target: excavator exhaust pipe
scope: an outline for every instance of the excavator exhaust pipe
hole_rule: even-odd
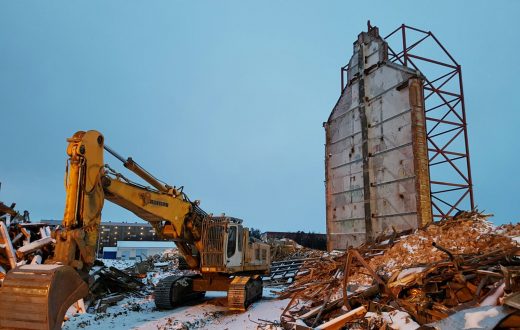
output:
[[[8,272],[0,289],[0,329],[36,329],[55,330],[60,329],[66,312],[71,305],[88,294],[88,286],[81,278],[75,269],[69,266],[45,264],[43,265],[23,265]]]

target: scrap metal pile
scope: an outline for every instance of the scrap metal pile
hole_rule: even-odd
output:
[[[439,329],[448,329],[458,322],[489,322],[493,320],[505,327],[520,324],[520,247],[517,236],[520,232],[520,225],[508,225],[495,228],[486,220],[486,216],[477,212],[466,212],[453,219],[438,222],[413,232],[393,233],[337,255],[325,255],[318,259],[306,262],[293,284],[280,293],[280,298],[292,298],[281,316],[281,322],[285,328],[352,329],[414,329],[428,324]]]

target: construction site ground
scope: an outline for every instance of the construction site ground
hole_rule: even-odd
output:
[[[76,315],[64,323],[63,329],[111,329],[115,330],[132,329],[229,329],[256,329],[260,326],[267,329],[271,326],[265,321],[279,322],[279,316],[288,303],[289,299],[277,300],[269,288],[264,288],[264,297],[260,301],[253,303],[245,313],[239,313],[228,311],[226,307],[226,297],[224,292],[208,292],[206,296],[202,301],[168,311],[157,311],[151,297],[132,297],[124,299],[115,306],[109,307],[106,313]]]
[[[420,229],[401,232],[391,230],[372,241],[346,251],[322,251],[306,248],[289,239],[268,240],[272,256],[270,274],[263,277],[264,284],[263,299],[253,303],[244,313],[228,311],[226,292],[207,292],[204,298],[170,310],[157,310],[152,293],[160,280],[171,275],[188,275],[194,272],[186,269],[177,249],[166,250],[162,255],[151,256],[144,260],[99,259],[90,272],[89,295],[69,309],[63,328],[68,329],[325,329],[417,329],[422,326],[451,330],[457,322],[466,322],[465,327],[492,329],[503,320],[509,320],[509,324],[520,323],[520,224],[512,224],[495,227],[488,219],[488,215],[475,211],[461,213],[457,217],[434,223]],[[45,241],[48,230],[45,225],[26,223],[11,228],[22,230],[26,227],[37,228],[41,238],[19,248],[16,255],[24,257],[19,250],[28,250],[27,246],[52,244],[52,240]],[[13,233],[20,236],[24,233]]]
[[[227,298],[225,292],[207,292],[205,297],[201,300],[194,301],[184,306],[180,306],[172,310],[157,310],[153,298],[153,286],[166,276],[189,272],[177,269],[178,264],[175,259],[168,262],[159,262],[154,265],[169,264],[167,268],[159,267],[151,267],[142,280],[147,286],[140,292],[120,292],[126,298],[115,302],[104,311],[91,311],[87,313],[78,313],[73,306],[69,311],[63,329],[138,329],[230,329],[254,329],[261,328],[266,329],[277,328],[282,311],[287,306],[289,299],[276,299],[283,287],[264,287],[262,299],[252,304],[245,313],[229,311],[227,307]],[[128,273],[133,271],[137,263],[132,260],[102,259],[105,270],[113,267]],[[102,301],[111,294],[104,294],[97,298],[96,301]],[[91,303],[91,306],[99,306],[100,304]],[[164,254],[171,254],[171,249]],[[118,296],[117,291],[112,294]]]

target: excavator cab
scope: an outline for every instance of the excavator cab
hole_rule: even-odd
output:
[[[185,297],[196,297],[196,293],[202,294],[206,291],[228,291],[228,309],[233,310],[244,311],[251,303],[261,298],[263,288],[261,276],[269,271],[270,257],[269,245],[250,238],[248,228],[243,227],[241,219],[226,216],[216,217],[207,215],[203,220],[201,235],[202,247],[200,254],[200,276],[182,277],[171,276],[160,282],[155,291],[155,298],[156,306],[161,309],[172,308],[179,304],[181,293]]]
[[[193,298],[200,297],[207,291],[227,291],[228,299],[228,308],[232,310],[243,311],[253,302],[261,298],[263,289],[261,275],[269,272],[270,256],[269,245],[250,238],[248,228],[243,227],[241,219],[224,216],[216,217],[208,215],[202,221],[200,260],[200,275],[194,276],[170,276],[159,282],[155,290],[155,302],[157,307],[161,309],[170,309],[186,301],[186,297]]]
[[[243,227],[239,224],[232,223],[228,225],[226,244],[225,253],[226,267],[237,267],[242,265],[243,259]]]
[[[203,273],[234,273],[258,271],[264,271],[269,268],[270,260],[269,246],[265,244],[250,239],[248,228],[243,227],[241,219],[230,217],[207,217],[203,222],[203,229],[202,234],[203,248],[201,262],[201,269]]]

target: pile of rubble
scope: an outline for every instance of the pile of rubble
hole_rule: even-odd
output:
[[[321,257],[327,253],[325,252],[304,247],[293,240],[286,238],[281,239],[271,239],[267,242],[270,246],[271,263],[269,275],[263,277],[264,285],[272,287],[279,286],[283,286],[293,281],[295,277],[301,273],[301,269],[303,264]]]
[[[392,233],[344,253],[325,255],[320,258],[307,261],[293,283],[280,293],[280,298],[292,298],[281,317],[281,321],[285,328],[299,328],[338,329],[344,327],[355,329],[413,329],[427,325],[441,329],[457,328],[457,324],[476,325],[494,323],[505,327],[520,323],[520,247],[513,235],[519,234],[520,225],[509,225],[495,228],[486,220],[486,216],[477,212],[467,212],[454,219],[438,222],[414,232]]]
[[[295,241],[291,239],[285,238],[280,239],[272,239],[267,242],[270,246],[271,257],[271,261],[277,262],[282,261],[298,259],[313,258],[321,256],[323,253],[323,251],[316,250],[305,247],[299,244]]]
[[[113,305],[130,295],[136,295],[141,296],[145,294],[144,289],[145,285],[142,281],[126,272],[113,267],[109,267],[102,265],[93,269],[90,274],[92,279],[89,284],[89,295],[83,300],[86,307],[86,311],[90,313],[96,313],[105,312],[108,307]]]
[[[0,287],[7,272],[15,267],[30,263],[35,264],[39,264],[49,256],[52,251],[51,248],[55,241],[51,236],[51,232],[50,227],[45,224],[39,223],[30,223],[29,214],[26,210],[23,215],[20,214],[14,210],[13,206],[9,207],[0,202]]]
[[[84,300],[85,310],[90,313],[104,313],[108,307],[114,305],[125,298],[132,297],[145,297],[151,295],[159,280],[166,276],[173,274],[186,273],[192,273],[188,270],[183,270],[184,263],[182,258],[175,249],[165,251],[162,255],[157,255],[151,256],[144,260],[127,264],[120,260],[104,259],[106,260],[97,260],[95,265],[90,273],[89,294]]]

